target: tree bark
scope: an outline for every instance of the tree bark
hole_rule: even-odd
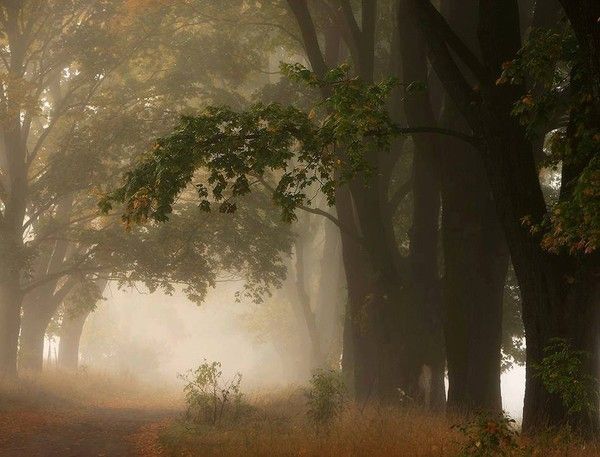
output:
[[[445,360],[442,324],[442,305],[438,264],[439,217],[440,211],[440,144],[438,135],[413,135],[414,150],[412,179],[413,185],[413,217],[410,238],[410,259],[414,320],[413,340],[419,341],[419,345],[412,350],[412,385],[416,383],[424,365],[428,366],[435,382],[430,384],[431,392],[427,394],[433,409],[442,410],[445,404],[445,389],[440,387],[443,383]],[[406,83],[418,82],[428,84],[428,72],[425,47],[420,36],[419,27],[410,11],[411,1],[399,0],[398,6],[399,57],[402,63],[402,78]],[[436,126],[437,122],[428,90],[420,92],[404,94],[404,108],[408,126]],[[428,337],[423,340],[423,334]]]
[[[343,272],[343,268],[341,256],[341,241],[338,227],[326,220],[324,224],[324,243],[320,268],[319,284],[316,299],[317,304],[315,310],[317,325],[324,357],[329,362],[338,361],[341,353],[341,347],[338,343],[342,340],[343,318],[345,310],[345,303],[347,295]]]
[[[0,273],[2,277],[0,281],[0,378],[13,378],[17,376],[17,353],[20,322],[21,300],[21,293],[19,285],[19,275],[13,271],[2,269]]]
[[[442,160],[444,173],[442,190],[443,208],[444,293],[446,308],[445,318],[449,381],[448,408],[460,411],[486,410],[500,411],[502,407],[500,384],[503,292],[508,266],[508,252],[500,224],[495,213],[495,205],[490,193],[490,187],[485,177],[485,168],[478,151],[466,143],[450,138],[445,141],[446,149]],[[461,2],[447,0],[442,5],[449,24],[473,54],[479,54],[476,37],[477,25],[477,11],[466,9]],[[466,132],[470,130],[452,100],[445,96],[441,121],[444,127]]]
[[[19,370],[24,371],[41,372],[43,367],[43,363],[44,353],[43,355],[45,333],[49,322],[49,319],[36,312],[32,307],[24,307],[21,325],[21,332],[19,342]]]
[[[370,323],[371,319],[368,306],[368,298],[372,287],[371,280],[372,275],[368,270],[368,261],[362,245],[357,240],[360,234],[357,230],[353,235],[341,230],[343,266],[348,290],[348,299],[345,316],[342,362],[342,368],[345,378],[350,381],[350,387],[356,399],[363,401],[368,399],[375,395],[377,350],[374,342]],[[347,185],[338,189],[336,195],[336,208],[339,220],[347,227],[357,227],[353,200]]]
[[[400,319],[398,278],[393,251],[381,235],[383,225],[382,204],[379,183],[373,178],[367,188],[356,180],[350,184],[351,198],[337,204],[339,220],[351,220],[354,227],[358,227],[364,242],[360,247],[351,245],[356,241],[345,240],[342,232],[344,264],[349,292],[349,307],[353,338],[353,367],[356,395],[367,399],[371,395],[379,397],[394,395],[398,384],[398,364],[402,357],[398,347],[398,323]],[[362,4],[362,30],[359,29],[352,13],[346,14],[342,26],[354,32],[348,47],[357,51],[354,57],[358,75],[366,82],[373,81],[374,70],[376,7],[378,2],[365,0]],[[315,73],[322,79],[328,68],[320,48],[316,30],[306,1],[289,0],[288,4],[298,22],[307,56]],[[323,89],[323,97],[328,95],[327,89]]]
[[[295,243],[295,277],[296,301],[299,308],[300,318],[306,330],[310,343],[311,351],[311,357],[310,361],[311,369],[322,368],[324,365],[324,359],[321,347],[320,336],[317,327],[315,315],[312,309],[309,295],[306,289],[305,268],[305,259],[306,241],[301,233],[297,237]]]
[[[3,207],[0,216],[0,377],[5,376],[13,377],[17,375],[17,353],[22,295],[21,286],[21,276],[26,266],[26,255],[23,244],[23,223],[26,211],[28,182],[27,178],[26,145],[22,135],[21,112],[19,89],[14,82],[19,81],[24,75],[25,44],[28,37],[24,36],[19,24],[21,20],[22,4],[14,2],[5,6],[6,12],[6,25],[5,29],[10,55],[8,72],[9,76],[6,88],[4,119],[0,126],[1,147],[6,159],[5,168],[4,193],[2,199]]]
[[[592,310],[597,309],[597,297],[582,301],[580,290],[587,290],[592,286],[585,277],[598,274],[598,258],[591,256],[576,262],[568,254],[555,255],[544,251],[540,244],[540,234],[534,234],[523,224],[523,220],[543,221],[547,211],[537,172],[533,148],[523,129],[511,115],[512,105],[524,94],[520,87],[495,86],[493,76],[499,74],[502,63],[513,58],[520,46],[519,14],[516,2],[480,1],[478,35],[484,70],[458,45],[452,31],[439,18],[429,1],[418,0],[421,22],[427,33],[434,68],[447,91],[475,134],[481,138],[481,153],[499,218],[503,227],[523,299],[523,318],[527,341],[527,367],[523,430],[527,432],[549,425],[560,425],[570,420],[565,407],[557,396],[549,393],[534,370],[544,357],[544,350],[553,338],[566,338],[579,345],[576,349],[591,350],[592,335],[584,339],[589,343],[584,345],[580,336],[597,334],[597,322]],[[474,91],[460,71],[448,49],[448,44],[461,53],[465,64],[478,75],[479,83],[478,90]],[[594,364],[590,362],[589,375],[596,375]],[[587,315],[585,323],[573,316]],[[590,417],[596,417],[595,412],[586,419],[591,427]],[[591,359],[597,358],[597,349]],[[582,417],[580,424],[587,423]]]
[[[81,337],[86,319],[90,315],[91,311],[80,313],[73,317],[65,316],[60,331],[60,335],[58,359],[58,364],[59,368],[69,371],[77,371],[79,366],[79,349]]]

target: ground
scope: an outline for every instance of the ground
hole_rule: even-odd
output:
[[[485,456],[500,455],[508,457],[600,457],[600,441],[583,441],[563,430],[554,430],[533,438],[520,436],[513,430],[508,441],[501,437],[505,429],[492,422],[478,418],[452,417],[426,412],[406,405],[388,406],[347,402],[339,415],[327,426],[316,426],[307,413],[305,388],[297,387],[275,391],[248,393],[240,407],[227,409],[220,424],[194,423],[184,420],[185,407],[180,386],[170,389],[140,383],[132,379],[83,373],[73,375],[56,372],[41,376],[23,377],[16,382],[0,384],[0,457],[121,457],[263,457],[386,457],[390,456],[429,457]],[[481,446],[494,442],[499,453],[482,452]]]
[[[2,415],[0,449],[0,456],[29,457],[43,456],[52,457],[122,456],[145,456],[160,455],[155,442],[155,431],[160,428],[175,415],[176,411],[121,408],[93,408],[82,411],[64,412],[50,415],[48,411],[22,411]]]
[[[81,373],[75,375],[56,372],[39,376],[22,376],[19,381],[0,384],[0,457],[36,457],[149,456],[160,456],[157,439],[159,431],[181,414],[183,407],[176,391],[156,388],[141,384],[129,378]]]

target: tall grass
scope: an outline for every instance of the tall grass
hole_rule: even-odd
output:
[[[407,456],[458,457],[466,438],[453,425],[464,422],[464,418],[443,416],[412,409],[348,403],[327,429],[317,430],[307,414],[306,398],[303,389],[251,394],[246,399],[245,413],[218,426],[206,424],[191,424],[183,420],[184,407],[181,393],[133,379],[95,373],[70,374],[50,371],[42,376],[25,375],[16,383],[0,383],[0,444],[14,434],[31,435],[50,429],[56,433],[81,417],[80,411],[84,410],[93,415],[94,408],[148,410],[140,430],[131,437],[138,456],[155,457],[185,456],[190,457],[300,456],[311,457],[359,457]],[[585,457],[600,456],[599,443],[581,442],[563,431],[545,433],[533,438],[518,438],[519,447],[510,457]],[[155,414],[151,411],[167,409],[181,412],[180,419],[168,419],[178,415]]]
[[[181,421],[175,421],[157,433],[163,456],[214,457],[252,456],[363,457],[403,456],[412,457],[456,457],[460,455],[465,438],[453,425],[464,422],[464,418],[455,417],[449,418],[439,414],[428,414],[417,410],[402,408],[349,404],[326,432],[318,433],[306,417],[305,399],[300,391],[284,394],[256,396],[249,400],[253,407],[250,413],[238,421],[216,427],[191,425]],[[534,456],[553,457],[585,457],[600,456],[600,445],[593,443],[584,443],[560,433],[549,433],[532,439],[519,438],[518,448],[506,455],[518,457]]]

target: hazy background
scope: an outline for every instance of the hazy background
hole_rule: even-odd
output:
[[[236,286],[219,286],[211,292],[202,306],[197,306],[180,293],[171,296],[160,293],[147,293],[142,289],[120,289],[112,283],[104,293],[106,299],[100,302],[98,308],[87,320],[83,331],[81,347],[81,364],[88,369],[114,371],[121,375],[136,377],[177,387],[181,385],[176,375],[199,365],[203,360],[220,361],[226,374],[231,375],[237,371],[242,372],[244,385],[247,390],[282,387],[291,384],[302,384],[306,375],[288,371],[273,342],[253,334],[249,321],[257,305],[236,302],[234,296]],[[515,419],[521,418],[524,391],[525,367],[515,366],[502,375],[502,395],[504,409]],[[301,357],[292,351],[288,357]]]

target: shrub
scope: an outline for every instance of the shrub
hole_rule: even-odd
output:
[[[566,340],[555,338],[545,349],[545,355],[541,362],[535,366],[536,374],[549,392],[559,396],[570,415],[585,414],[592,414],[595,410],[595,405],[597,401],[598,382],[596,378],[588,374],[585,368],[589,354],[583,351],[574,350]]]
[[[518,434],[514,427],[515,421],[503,414],[493,415],[479,414],[471,421],[466,424],[453,427],[461,433],[465,437],[465,441],[459,454],[460,457],[501,457],[514,455],[519,448],[517,440]]]
[[[220,424],[228,416],[237,418],[243,395],[240,389],[242,377],[240,373],[236,373],[230,381],[222,381],[221,363],[204,361],[199,367],[179,376],[187,383],[184,387],[185,399],[187,404],[186,419],[196,424],[208,423],[214,426]]]
[[[318,370],[314,372],[310,381],[310,388],[306,391],[308,410],[308,416],[318,430],[329,427],[335,418],[336,419],[342,411],[346,400],[346,389],[341,374],[333,370]]]

